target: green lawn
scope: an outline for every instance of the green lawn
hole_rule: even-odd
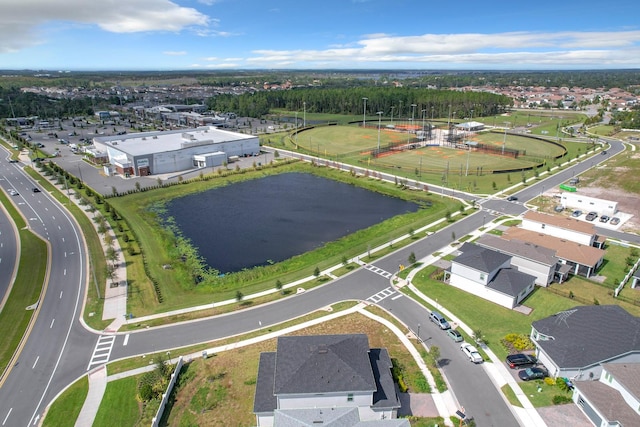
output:
[[[88,377],[85,375],[65,390],[62,394],[49,409],[43,423],[43,427],[66,427],[70,425],[71,421],[77,419],[86,398],[88,391]]]
[[[137,377],[134,376],[114,381],[108,383],[107,387],[94,422],[93,427],[132,426],[136,426],[141,416],[139,403],[135,397],[137,394]]]

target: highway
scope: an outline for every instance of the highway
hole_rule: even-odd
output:
[[[450,242],[452,232],[460,238],[504,213],[516,215],[527,210],[521,203],[495,199],[485,199],[480,202],[482,209],[433,234],[376,261],[377,272],[362,268],[311,291],[289,297],[274,303],[197,321],[117,335],[110,355],[109,360],[165,350],[240,334],[279,323],[343,300],[367,300],[381,305],[414,330],[418,324],[422,325],[421,337],[429,344],[438,345],[446,362],[443,368],[459,401],[480,426],[517,425],[513,414],[481,366],[470,364],[455,344],[427,320],[426,312],[422,307],[391,288],[388,273],[394,273],[400,264],[406,263],[411,251],[419,259],[433,253]],[[86,279],[86,250],[78,228],[65,212],[44,193],[31,193],[33,183],[16,164],[0,164],[0,173],[6,180],[1,184],[14,186],[20,194],[14,200],[34,231],[49,241],[51,248],[49,278],[45,296],[38,306],[39,313],[30,336],[18,360],[0,390],[0,425],[34,425],[38,423],[47,404],[66,386],[87,372],[98,337],[80,324],[82,301]],[[614,142],[606,155],[599,155],[540,181],[531,184],[516,194],[521,202],[535,197],[545,190],[561,183],[624,149],[623,144]]]

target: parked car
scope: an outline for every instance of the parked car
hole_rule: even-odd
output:
[[[445,319],[443,315],[436,311],[432,311],[429,317],[431,321],[437,324],[440,328],[440,329],[445,330],[450,329],[450,326],[446,319]]]
[[[535,366],[537,363],[537,359],[533,356],[528,354],[518,353],[519,354],[514,354],[507,356],[506,361],[507,365],[512,369],[516,369],[521,368]]]
[[[608,222],[612,225],[618,225],[620,223],[620,219],[618,217],[614,217]]]
[[[574,210],[571,215],[571,216],[576,218],[581,216],[582,215],[582,211],[578,210]]]
[[[465,342],[461,344],[461,351],[468,357],[470,361],[477,364],[477,363],[481,363],[483,362],[483,358],[482,357],[474,346],[468,343]]]
[[[599,221],[603,223],[607,223],[605,222],[609,221],[610,217],[606,215],[603,215],[601,216]]]
[[[528,381],[538,379],[542,379],[546,377],[547,373],[545,369],[535,367],[531,367],[520,371],[518,373],[519,378],[524,381]]]
[[[509,196],[507,199],[507,201],[516,201],[519,199],[515,196]]]
[[[460,342],[464,340],[463,336],[456,330],[454,329],[450,329],[448,330],[447,331],[447,335],[455,342]]]
[[[594,221],[598,216],[599,215],[595,212],[590,212],[586,215],[585,219],[588,221]]]
[[[554,211],[559,213],[564,211],[564,207],[561,205],[557,205],[554,207]]]

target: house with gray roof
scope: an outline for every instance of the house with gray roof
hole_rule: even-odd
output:
[[[323,425],[347,427],[360,424],[344,424],[353,419],[355,413],[338,415],[329,411],[333,408],[356,408],[358,422],[396,419],[400,404],[395,388],[391,372],[392,364],[386,349],[370,349],[367,336],[363,334],[347,334],[342,335],[292,336],[279,336],[276,352],[264,352],[260,357],[254,406],[258,426],[285,426],[292,425],[303,426],[309,419],[324,420],[334,420],[332,425],[323,421]]]
[[[452,260],[450,270],[445,272],[445,280],[451,285],[467,292],[511,309],[525,299],[534,288],[536,277],[519,271],[519,269],[511,265],[512,256],[474,244],[464,243],[458,250],[462,253]]]
[[[602,374],[599,381],[586,381],[576,382],[573,396],[573,400],[576,404],[595,426],[599,427],[603,425],[618,427],[636,426],[640,425],[640,363],[607,363],[602,365]]]
[[[532,323],[532,329],[530,337],[536,346],[536,355],[540,363],[544,364],[552,377],[565,377],[575,381],[596,379],[600,377],[603,363],[640,363],[640,319],[632,315],[618,305],[594,305],[592,306],[578,306]]]
[[[536,277],[536,285],[545,287],[552,283],[556,277],[559,266],[559,260],[554,250],[531,243],[515,239],[511,240],[503,239],[497,236],[489,234],[485,234],[475,242],[478,245],[511,256],[511,265],[517,267],[520,272],[530,274]]]

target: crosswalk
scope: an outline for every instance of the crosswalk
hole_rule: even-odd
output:
[[[392,295],[397,293],[393,288],[389,287],[388,287],[369,297],[366,299],[376,304],[388,297]]]
[[[114,343],[115,343],[116,335],[101,335],[98,339],[88,366],[87,371],[91,369],[93,366],[105,364],[109,359]]]
[[[392,276],[392,273],[390,273],[373,265],[369,264],[365,264],[367,265],[364,265],[364,268],[377,274],[388,279]]]

